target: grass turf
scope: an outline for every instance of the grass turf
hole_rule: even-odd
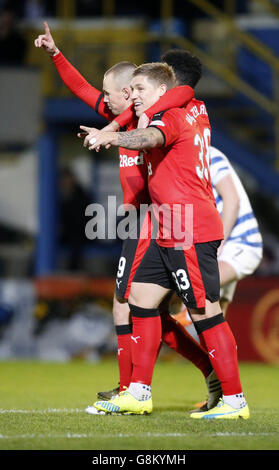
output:
[[[85,407],[95,401],[97,391],[110,389],[116,386],[118,379],[118,369],[115,360],[103,360],[99,363],[92,364],[81,361],[75,361],[65,364],[22,361],[1,362],[0,407],[0,449],[11,450],[162,450],[279,450],[279,402],[278,393],[279,371],[278,366],[258,364],[240,364],[240,370],[244,391],[249,404],[251,415],[250,420],[224,421],[195,421],[189,418],[188,411],[192,409],[195,402],[204,399],[206,395],[206,387],[201,373],[190,364],[182,361],[172,362],[159,361],[156,366],[152,385],[154,410],[151,416],[92,416],[84,412]]]

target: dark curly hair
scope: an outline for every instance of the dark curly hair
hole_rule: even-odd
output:
[[[161,62],[165,62],[173,68],[176,77],[177,85],[188,85],[193,88],[196,86],[202,75],[202,65],[198,57],[193,55],[188,51],[181,49],[171,49],[161,56]]]

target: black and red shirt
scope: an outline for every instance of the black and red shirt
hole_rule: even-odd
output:
[[[221,218],[217,210],[210,179],[209,164],[209,153],[211,129],[205,105],[202,101],[192,99],[185,108],[175,108],[155,115],[148,126],[155,126],[163,134],[164,142],[162,147],[149,150],[145,155],[149,173],[148,180],[149,194],[156,209],[159,225],[158,243],[162,246],[174,246],[181,240],[180,235],[190,230],[193,236],[193,243],[199,243],[223,239],[223,227]],[[176,222],[176,235],[173,231]],[[188,211],[185,218],[185,207]]]

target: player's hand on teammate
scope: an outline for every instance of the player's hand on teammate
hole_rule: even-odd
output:
[[[45,20],[44,24],[45,34],[40,35],[34,40],[35,47],[42,48],[51,55],[53,56],[55,54],[59,52],[59,49],[57,48],[52,36],[47,22]]]
[[[106,126],[102,129],[102,131],[106,131],[115,132],[119,130],[120,128],[120,126],[117,121],[114,120],[112,121]]]
[[[116,137],[115,132],[110,132],[106,130],[108,126],[101,130],[84,126],[80,126],[80,129],[84,132],[78,133],[78,137],[84,138],[83,146],[88,148],[90,150],[94,150],[99,151],[101,146],[106,147],[104,148],[109,149],[112,144],[116,142]]]
[[[145,113],[142,113],[142,114],[139,119],[138,122],[137,128],[139,128],[144,129],[148,127],[149,123],[149,119]]]

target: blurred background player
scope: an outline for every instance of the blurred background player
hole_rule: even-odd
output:
[[[222,218],[224,229],[224,239],[218,251],[218,261],[220,276],[220,302],[225,315],[231,302],[232,302],[238,281],[254,273],[259,266],[261,262],[263,254],[263,242],[259,227],[248,196],[239,177],[226,156],[219,150],[211,146],[210,151],[211,159],[210,172],[213,191],[216,200],[217,208]],[[186,328],[189,333],[198,341],[198,337],[186,309],[182,308],[182,311],[175,316]]]
[[[103,84],[103,94],[91,86],[66,59],[56,46],[47,23],[45,21],[45,34],[39,36],[35,41],[35,46],[44,48],[51,57],[62,79],[68,88],[81,99],[107,119],[111,120],[130,106],[132,102],[130,84],[132,71],[135,69],[135,65],[127,62],[123,62],[112,67],[105,74]],[[150,242],[150,238],[128,238],[124,241],[117,274],[116,285],[116,291],[113,304],[113,314],[118,343],[118,359],[120,378],[120,386],[108,392],[99,392],[98,396],[103,399],[110,398],[121,391],[129,385],[132,372],[131,343],[131,324],[129,307],[127,301],[129,295],[132,278],[141,259]],[[208,389],[210,406],[214,406],[220,395],[220,385],[214,386],[214,391],[210,388],[218,382],[205,350],[201,348],[197,342],[191,338],[171,316],[166,314],[163,319],[163,341],[180,354],[199,368],[204,375]],[[120,165],[120,178],[123,191],[124,204],[138,208],[143,204],[149,204],[150,200],[147,188],[147,170],[142,156],[136,151],[119,150],[120,154],[130,155],[133,165]],[[193,96],[193,89],[186,85],[178,90],[178,101],[174,101],[174,107],[178,103],[183,104]],[[140,226],[138,217],[136,229],[139,236]],[[127,129],[135,127],[136,123],[132,122]],[[87,411],[94,411],[90,406]]]
[[[263,245],[262,238],[256,218],[247,194],[236,172],[225,155],[219,150],[211,146],[210,151],[211,161],[210,172],[214,195],[216,200],[218,210],[222,218],[224,230],[224,239],[218,251],[218,261],[220,274],[221,294],[221,304],[225,314],[229,304],[232,300],[236,287],[238,281],[247,276],[252,274],[258,267],[262,259]]]

